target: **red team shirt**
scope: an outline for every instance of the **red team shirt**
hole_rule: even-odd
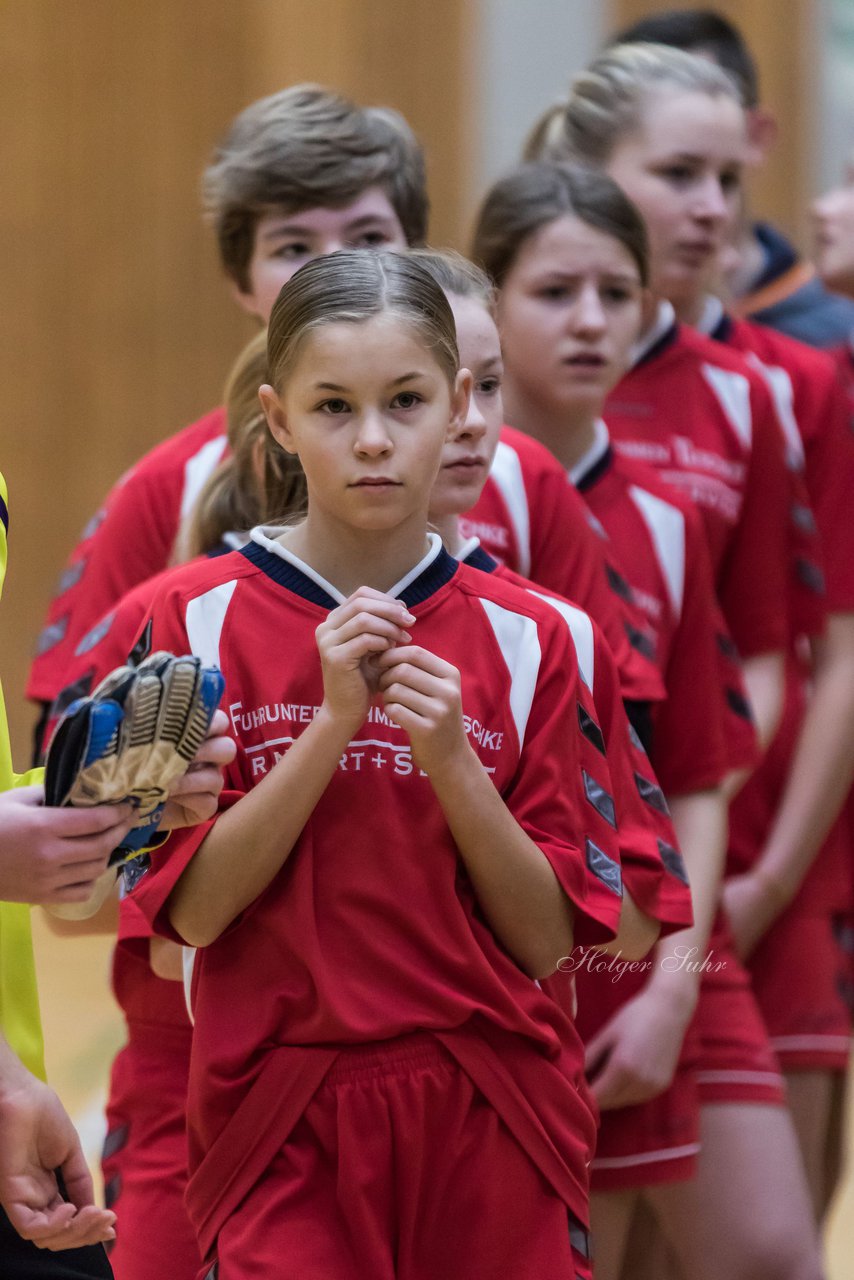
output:
[[[66,671],[81,640],[130,589],[164,569],[171,561],[182,519],[188,515],[206,479],[223,456],[226,445],[225,409],[218,408],[153,449],[118,482],[97,514],[90,520],[62,575],[44,627],[38,640],[26,692],[33,701],[51,703],[66,683]]]
[[[614,453],[604,422],[598,424],[592,449],[570,470],[570,477],[609,538],[613,553],[655,640],[655,656],[664,676],[667,700],[654,711],[652,753],[656,770],[668,797],[717,787],[735,762],[727,736],[739,739],[741,756],[755,752],[751,722],[736,714],[723,695],[719,641],[721,625],[702,526],[697,512],[649,468]],[[602,1112],[597,1151],[592,1166],[594,1191],[606,1192],[692,1177],[699,1148],[699,1104],[694,1070],[699,1054],[698,1031],[692,1023],[683,1041],[674,1080],[666,1091],[645,1104]],[[577,978],[580,1032],[586,1043],[624,1006],[645,988],[649,970],[645,964],[616,974],[610,965],[581,965]]]
[[[375,707],[347,750],[284,868],[250,908],[197,957],[193,977],[194,1051],[190,1085],[190,1213],[206,1256],[220,1227],[269,1166],[343,1046],[390,1039],[418,1030],[431,1031],[462,1066],[573,1213],[586,1222],[586,1172],[595,1128],[583,1081],[583,1052],[570,1022],[509,957],[483,920],[430,784],[413,763],[407,737]],[[621,903],[619,856],[613,829],[585,793],[581,777],[575,656],[565,623],[549,605],[457,564],[436,545],[396,592],[416,616],[414,639],[460,668],[466,729],[472,744],[521,827],[537,842],[576,908],[576,941],[591,943],[614,935]],[[311,720],[324,695],[314,630],[341,598],[336,591],[258,530],[245,551],[178,571],[154,604],[152,645],[220,662],[226,681],[226,702],[238,748],[222,803],[228,806],[250,789]],[[165,909],[171,889],[210,828],[206,825],[172,836],[134,892],[137,903],[157,929],[174,938]]]
[[[611,647],[620,670],[624,697],[641,702],[659,701],[664,694],[659,675],[646,650],[647,638],[642,632],[639,618],[623,594],[624,586],[604,556],[603,547],[583,504],[566,484],[562,468],[544,446],[522,432],[504,426],[489,477],[476,506],[459,522],[464,537],[477,537],[488,554],[523,577],[579,605],[598,623]]]
[[[713,336],[758,360],[775,389],[780,418],[786,423],[787,441],[800,466],[808,495],[797,511],[804,523],[814,519],[820,545],[821,569],[816,568],[817,553],[799,564],[799,578],[807,596],[816,572],[824,582],[820,598],[795,610],[787,660],[785,704],[781,723],[763,762],[735,802],[732,811],[731,864],[736,873],[752,865],[762,846],[785,787],[808,698],[809,667],[800,660],[797,637],[821,632],[826,613],[847,613],[854,610],[854,524],[850,517],[851,494],[854,490],[854,436],[850,430],[848,409],[836,366],[829,356],[761,325],[723,315],[712,330]],[[851,887],[845,869],[847,834],[839,824],[808,873],[796,899],[801,909],[842,909],[850,904]]]
[[[624,886],[643,912],[661,923],[663,935],[688,926],[693,918],[686,873],[663,795],[645,750],[624,711],[618,673],[611,651],[599,627],[586,613],[493,560],[480,546],[461,549],[461,562],[521,587],[547,603],[563,617],[572,635],[580,677],[578,706],[583,772],[595,787],[601,759],[606,757],[611,778]]]
[[[654,712],[653,761],[666,795],[673,796],[718,786],[732,763],[726,738],[725,699],[720,683],[720,667],[718,614],[703,531],[697,513],[650,469],[617,454],[611,445],[606,425],[600,421],[592,450],[571,469],[570,478],[609,537],[614,555],[655,640],[655,657],[663,675],[667,698]],[[750,719],[744,722],[751,735]]]
[[[111,1080],[104,1165],[105,1185],[119,1217],[118,1243],[113,1247],[116,1263],[132,1277],[153,1275],[163,1259],[183,1259],[182,1267],[189,1275],[197,1252],[183,1208],[186,1094],[191,1037],[181,984],[163,982],[152,973],[148,961],[149,928],[132,898],[122,903],[122,925],[113,963],[114,991],[128,1022],[128,1043],[114,1063]],[[584,786],[592,800],[607,805],[607,785],[601,782],[603,760],[612,782],[624,883],[641,909],[662,924],[664,933],[690,924],[691,908],[686,876],[664,800],[647,756],[626,718],[614,659],[599,628],[582,610],[540,591],[488,557],[472,539],[468,563],[530,589],[560,612],[571,634],[579,667],[578,710]],[[69,686],[59,700],[63,705],[91,689],[108,671],[126,661],[152,601],[175,570],[169,570],[136,587],[82,640],[68,673]],[[125,1250],[124,1243],[136,1238],[143,1222],[155,1212],[161,1229],[147,1252]],[[572,979],[558,977],[543,985],[572,1013]],[[149,1117],[147,1081],[155,1074],[159,1080],[156,1113]]]
[[[617,449],[649,465],[697,506],[703,518],[719,602],[736,645],[744,658],[783,649],[787,635],[787,564],[789,485],[781,438],[770,396],[762,377],[738,354],[672,320],[672,309],[663,306],[657,327],[634,364],[607,399],[604,416]]]

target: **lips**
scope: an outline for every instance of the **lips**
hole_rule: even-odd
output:
[[[400,486],[400,482],[396,481],[389,477],[378,476],[376,477],[364,477],[357,481],[352,483],[349,487],[356,488],[380,490]]]
[[[484,458],[474,455],[468,455],[445,464],[442,469],[450,469],[464,471],[471,471],[484,468],[486,466],[486,462]]]
[[[705,261],[718,252],[721,246],[716,241],[697,241],[695,242],[683,242],[676,245],[677,254],[695,261]]]
[[[604,356],[595,352],[580,352],[565,358],[564,363],[573,367],[597,369],[605,366],[607,362]]]

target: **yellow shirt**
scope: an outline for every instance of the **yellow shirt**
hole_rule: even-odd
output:
[[[44,1078],[43,1046],[30,926],[30,908],[22,904],[0,902],[0,1028],[12,1048],[31,1071]],[[0,791],[41,781],[43,774],[41,770],[34,770],[24,775],[16,775],[12,768],[11,752],[2,689],[0,685]],[[0,593],[6,570],[8,516],[6,483],[0,473]]]

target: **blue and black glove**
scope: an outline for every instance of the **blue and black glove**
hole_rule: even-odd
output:
[[[67,708],[53,735],[46,759],[45,796],[47,805],[91,806],[130,800],[136,809],[135,823],[109,861],[112,866],[157,846],[167,836],[156,834],[169,791],[187,769],[207,735],[225,685],[218,668],[204,666],[193,656],[175,657],[162,651],[151,655],[137,667],[121,667],[106,677],[89,697],[78,699]]]

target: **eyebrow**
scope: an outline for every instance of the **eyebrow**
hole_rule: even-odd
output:
[[[587,273],[583,271],[577,271],[550,269],[541,282],[539,279],[537,283],[546,283],[554,281],[575,281]],[[628,272],[612,271],[601,271],[602,278],[606,280],[630,283],[638,283],[638,277]]]
[[[400,376],[387,385],[392,387],[396,387],[411,380],[422,378],[426,376],[423,372],[417,371],[413,371]],[[320,382],[315,384],[315,389],[343,393],[348,393],[350,389],[342,385],[326,382]]]
[[[262,232],[261,239],[267,241],[275,239],[283,235],[296,235],[309,237],[316,233],[316,229],[285,219]],[[345,224],[343,231],[357,231],[366,227],[373,226],[388,227],[391,223],[391,219],[386,215],[379,213],[369,213],[360,216]]]

